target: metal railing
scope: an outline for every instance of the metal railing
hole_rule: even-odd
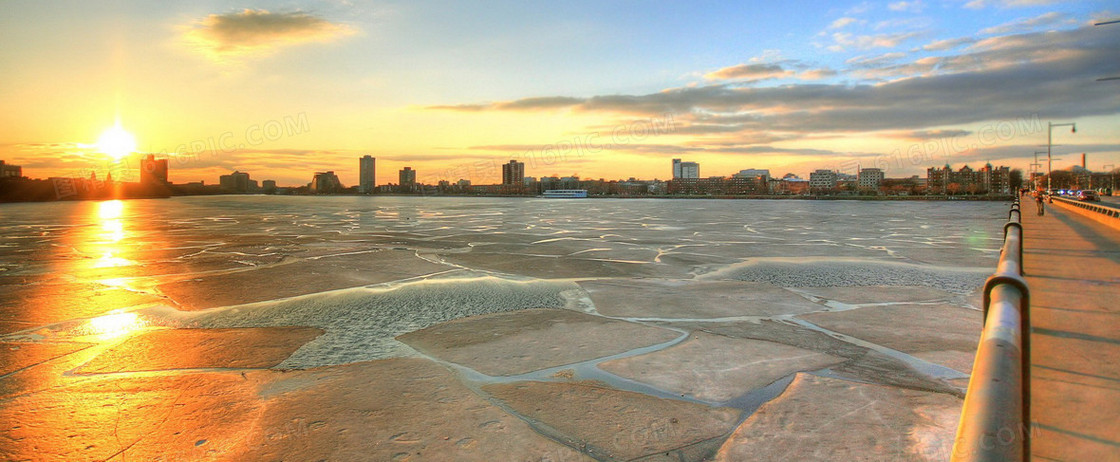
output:
[[[1022,255],[1023,235],[1020,204],[1017,199],[1011,206],[1008,223],[1004,225],[1004,240],[996,271],[985,283],[983,301],[983,329],[966,394],[952,454],[951,461],[999,461],[1028,460],[1030,452],[1030,335],[1029,289],[1023,275]]]
[[[1120,218],[1120,209],[1103,206],[1082,201],[1073,200],[1061,197],[1053,197],[1052,199],[1060,202],[1078,207],[1097,213],[1107,216],[1112,217]]]

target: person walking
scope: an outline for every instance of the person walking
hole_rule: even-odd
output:
[[[1045,209],[1043,193],[1039,191],[1035,193],[1035,197],[1037,206],[1037,213],[1039,216],[1043,216],[1045,212]]]

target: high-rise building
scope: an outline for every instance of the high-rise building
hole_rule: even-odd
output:
[[[240,193],[249,192],[251,184],[249,174],[242,172],[236,171],[228,175],[222,175],[219,179],[219,188],[232,192],[236,192]]]
[[[313,177],[313,179],[309,186],[310,192],[321,194],[332,194],[341,191],[342,187],[340,180],[333,171],[329,171],[325,172],[316,172]]]
[[[416,182],[416,171],[409,167],[405,167],[399,171],[399,184],[402,186],[414,186]]]
[[[699,164],[695,162],[684,162],[680,159],[673,159],[673,179],[697,179],[700,177],[699,172]]]
[[[369,155],[365,155],[360,160],[359,193],[364,194],[371,194],[376,189],[375,163],[376,159]]]
[[[150,154],[141,159],[140,164],[140,182],[143,184],[168,184],[168,159],[161,159],[157,160],[154,155]]]
[[[524,167],[525,163],[514,160],[510,160],[507,164],[502,164],[502,185],[523,185],[525,177]]]

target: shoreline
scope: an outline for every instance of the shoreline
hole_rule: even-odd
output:
[[[582,198],[547,198],[555,200],[590,199],[626,199],[630,200],[657,199],[701,200],[706,199],[729,200],[789,200],[860,201],[992,201],[997,202],[1014,200],[1015,195],[939,196],[826,196],[804,195],[713,195],[709,196],[693,195],[644,195],[638,196],[605,195]],[[106,196],[69,197],[54,199],[31,198],[15,200],[0,200],[0,204],[17,203],[41,203],[112,200],[153,199],[164,199],[178,197],[217,196],[266,196],[289,197],[408,197],[433,198],[438,197],[454,198],[509,198],[542,199],[540,195],[512,195],[490,194],[469,195],[461,194],[408,194],[384,193],[371,195],[349,194],[302,194],[296,195],[266,194],[222,193],[215,194],[130,195],[122,197]]]

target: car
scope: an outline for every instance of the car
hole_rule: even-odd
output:
[[[1096,191],[1092,190],[1084,190],[1079,192],[1077,196],[1077,201],[1095,202],[1099,202],[1100,199]]]

